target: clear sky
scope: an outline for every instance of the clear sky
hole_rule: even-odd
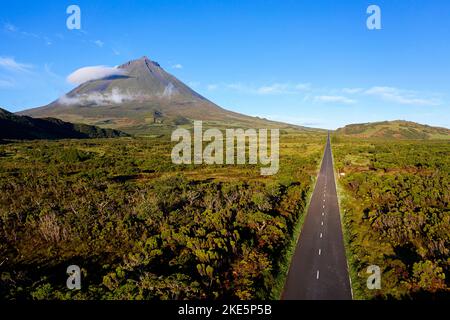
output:
[[[402,119],[450,128],[450,0],[408,0],[371,1],[299,0],[218,0],[102,1],[98,0],[46,1],[0,0],[0,107],[15,111],[48,104],[75,86],[66,80],[69,74],[81,67],[102,65],[114,66],[145,55],[161,64],[164,68],[197,91],[222,107],[239,112],[313,127],[336,128],[349,123]],[[69,30],[66,26],[66,7],[76,3],[81,9],[81,30]],[[375,4],[381,8],[382,30],[367,30],[367,6]]]

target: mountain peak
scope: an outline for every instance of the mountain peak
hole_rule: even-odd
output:
[[[141,56],[143,57],[133,60],[131,60],[119,66],[119,68],[125,69],[130,67],[131,66],[137,66],[150,68],[155,67],[161,68],[160,64],[157,62],[153,61],[146,56]]]
[[[155,124],[188,124],[191,120],[214,121],[222,121],[235,124],[236,122],[251,124],[259,123],[264,126],[273,125],[272,123],[222,109],[190,88],[181,81],[167,72],[156,62],[151,60],[146,55],[140,58],[129,61],[119,66],[118,74],[104,78],[93,80],[83,83],[57,100],[43,107],[23,111],[19,114],[37,117],[52,117],[71,122],[83,123],[130,130],[129,132],[145,131]]]
[[[140,58],[134,61],[141,61],[145,63],[149,63],[154,64],[158,66],[161,66],[158,63],[150,59],[146,56],[145,55]]]

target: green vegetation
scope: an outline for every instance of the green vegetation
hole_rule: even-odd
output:
[[[170,160],[171,143],[166,136],[159,137],[26,142],[0,145],[0,299],[158,299],[277,298],[290,253],[289,247],[306,205],[323,149],[325,137],[307,134],[283,133],[280,142],[280,172],[275,176],[262,178],[256,165],[176,166]],[[73,263],[82,268],[82,290],[72,292],[66,288],[66,268]]]
[[[75,124],[52,118],[39,119],[26,116],[19,116],[0,108],[0,143],[2,139],[18,140],[51,139],[63,139],[102,138],[125,137],[129,135],[117,130],[110,129],[106,129],[94,126],[83,124]]]
[[[448,297],[450,290],[450,187],[450,143],[435,141],[408,141],[360,140],[338,137],[333,138],[333,148],[336,168],[339,178],[341,207],[347,251],[355,298],[363,299],[368,298],[427,298]],[[367,275],[366,270],[369,265],[379,265],[382,271],[382,290],[368,290],[366,286]]]
[[[389,121],[369,123],[355,124],[348,125],[342,128],[338,129],[336,133],[339,135],[354,137],[365,138],[398,139],[431,139],[450,140],[450,130],[446,128],[442,128],[419,124],[414,122],[397,120],[398,121]]]

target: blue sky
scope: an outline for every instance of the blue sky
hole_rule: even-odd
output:
[[[227,0],[219,1],[168,0],[160,1],[41,1],[1,1],[0,22],[0,107],[15,111],[48,104],[75,86],[67,81],[68,75],[81,67],[102,65],[114,66],[145,55],[158,62],[168,71],[200,93],[224,108],[247,114],[309,126],[333,129],[349,123],[402,119],[450,128],[450,1],[407,0],[385,1],[280,0],[266,1]],[[366,9],[371,3],[381,7],[382,30],[368,30],[366,26]],[[81,9],[81,30],[68,30],[66,26],[66,7],[76,3]]]

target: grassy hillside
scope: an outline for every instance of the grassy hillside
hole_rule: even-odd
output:
[[[369,123],[355,124],[348,125],[335,131],[338,135],[342,135],[363,138],[413,139],[437,139],[450,140],[450,130],[446,128],[435,127],[419,124],[414,122],[397,120],[398,121],[389,121]]]
[[[36,119],[26,116],[18,116],[0,108],[0,141],[3,139],[19,140],[50,139],[70,139],[93,138],[104,138],[123,137],[128,135],[117,130],[99,128],[99,127],[82,124],[75,124],[52,118],[40,119]]]

